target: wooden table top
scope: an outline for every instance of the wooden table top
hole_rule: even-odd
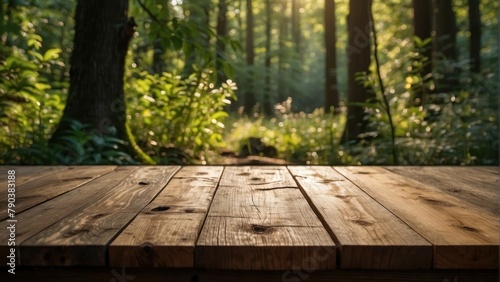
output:
[[[5,188],[0,191],[0,259],[4,266],[10,248],[7,244],[10,234],[4,231],[14,223],[17,261],[18,266],[95,266],[118,267],[191,268],[230,270],[284,270],[298,268],[320,270],[362,269],[371,270],[499,269],[499,244],[498,169],[494,167],[372,167],[286,166],[98,166],[29,166],[7,167],[0,167],[2,187],[6,188],[8,170],[15,170],[15,213],[9,218],[7,203],[9,196]]]

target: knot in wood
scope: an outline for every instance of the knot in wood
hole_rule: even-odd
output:
[[[447,207],[451,207],[454,206],[453,204],[443,201],[433,199],[429,199],[425,198],[421,200],[425,203],[425,204],[439,206]]]
[[[372,224],[374,223],[363,220],[354,220],[351,222],[353,222],[361,226],[369,226],[374,225]]]
[[[460,226],[458,227],[466,231],[471,232],[479,232],[479,230],[473,227],[465,226]]]
[[[170,207],[165,205],[166,206],[159,206],[152,209],[150,210],[153,212],[166,211],[170,209]]]

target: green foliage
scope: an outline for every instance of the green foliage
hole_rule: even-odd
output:
[[[439,93],[434,90],[434,83],[432,79],[432,74],[421,74],[422,68],[429,61],[417,50],[409,53],[405,58],[409,63],[406,79],[401,81],[388,76],[386,80],[390,82],[388,86],[396,135],[396,143],[399,154],[399,163],[403,165],[498,165],[498,95],[498,84],[494,81],[482,79],[482,75],[470,75],[467,70],[468,60],[454,62],[453,66],[462,66],[457,71],[459,90],[448,93]],[[370,132],[364,134],[367,138],[355,146],[350,146],[345,148],[353,158],[354,163],[363,164],[392,164],[391,156],[390,127],[387,114],[378,101],[372,103],[364,103],[370,117]],[[413,99],[416,92],[423,89],[427,97],[422,106],[413,106]],[[361,83],[374,88],[373,75],[359,76]],[[416,40],[417,47],[425,47],[427,40]],[[446,62],[441,66],[446,69],[451,62]]]
[[[280,32],[281,23],[290,21],[290,2],[285,10],[278,2],[273,6],[271,65],[273,100],[279,102],[277,97],[294,97],[275,107],[275,117],[232,115],[227,122],[228,102],[252,87],[256,100],[260,100],[265,89],[265,73],[264,2],[255,2],[255,66],[246,66],[243,46],[245,41],[245,4],[228,1],[228,37],[223,40],[227,46],[223,60],[216,62],[215,1],[131,1],[130,12],[138,24],[138,35],[131,42],[125,78],[129,129],[138,145],[160,163],[218,163],[217,150],[225,146],[237,152],[248,137],[259,137],[267,144],[277,148],[279,157],[298,163],[321,164],[391,164],[390,123],[379,95],[385,94],[390,103],[400,164],[498,164],[498,1],[488,0],[481,3],[482,37],[482,74],[474,75],[468,72],[467,0],[453,2],[459,30],[457,36],[459,62],[442,62],[435,74],[421,74],[430,59],[422,56],[421,49],[430,44],[429,39],[412,38],[411,19],[411,0],[377,1],[373,3],[380,52],[381,72],[387,93],[378,93],[378,99],[361,104],[369,113],[370,129],[359,144],[338,145],[345,123],[345,115],[330,115],[317,108],[322,106],[324,74],[323,36],[322,1],[314,0],[302,1],[301,28],[302,43],[299,51],[295,48],[290,31]],[[75,1],[2,1],[4,14],[0,15],[0,154],[0,163],[31,164],[73,163],[84,164],[121,164],[136,163],[123,149],[124,142],[114,137],[89,135],[86,126],[75,122],[57,147],[47,143],[62,113],[68,89],[69,59],[72,47]],[[348,2],[337,2],[338,87],[344,99],[347,91],[347,65],[345,53],[347,38],[345,30]],[[449,93],[435,93],[434,78],[453,63],[460,87]],[[243,90],[237,93],[234,82],[219,85],[215,74],[221,70]],[[360,74],[359,81],[377,90],[375,77],[371,74]],[[415,103],[414,97],[423,90],[427,96],[423,104]],[[206,6],[211,16],[204,19]]]
[[[166,148],[175,148],[183,151],[190,162],[206,162],[206,152],[225,146],[222,137],[224,126],[223,120],[229,115],[224,111],[224,107],[230,104],[230,98],[234,98],[235,83],[229,80],[220,87],[215,87],[211,70],[206,69],[197,71],[185,79],[178,75],[167,73],[160,75],[143,72],[136,73],[128,78],[126,90],[129,96],[127,102],[129,106],[130,122],[132,130],[139,138],[141,147],[159,163],[168,163],[168,155],[162,154]]]
[[[56,49],[49,49],[43,54],[31,49],[27,56],[15,49],[0,66],[0,144],[0,153],[4,153],[8,150],[18,147],[28,147],[50,137],[53,123],[57,121],[64,106],[61,89],[53,88],[46,79],[45,75],[50,69],[60,50]]]
[[[101,135],[89,132],[89,126],[76,121],[71,121],[71,129],[65,132],[54,144],[50,150],[55,162],[62,164],[117,164],[121,165],[126,164],[138,164],[129,154],[123,151],[126,146],[124,141],[114,137],[113,134],[109,135]]]

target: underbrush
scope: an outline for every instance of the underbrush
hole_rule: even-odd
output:
[[[297,164],[338,165],[384,165],[393,164],[391,153],[390,127],[386,115],[375,109],[369,110],[371,132],[358,141],[345,144],[339,144],[345,124],[345,114],[333,115],[318,109],[309,114],[292,112],[291,99],[284,103],[276,105],[276,117],[269,118],[256,114],[250,117],[241,114],[231,116],[224,138],[230,149],[237,152],[251,136],[259,138],[267,145],[274,146],[278,152],[278,157]],[[480,96],[461,91],[457,95],[447,94],[445,102],[441,105],[433,104],[423,107],[402,107],[395,117],[396,141],[398,164],[403,165],[499,165],[498,114],[491,105],[495,96]],[[439,116],[433,116],[429,114],[429,108],[439,107]]]
[[[255,114],[249,117],[241,113],[231,117],[226,130],[224,139],[228,145],[228,149],[238,152],[240,149],[250,137],[260,138],[264,144],[277,148],[278,157],[296,163],[312,164],[333,163],[338,163],[342,162],[344,152],[339,149],[338,142],[340,138],[345,120],[345,115],[336,115],[325,113],[323,109],[318,109],[310,113],[301,112],[297,113],[292,113],[292,99],[288,100],[275,106],[275,116],[271,118],[267,118],[263,115]]]

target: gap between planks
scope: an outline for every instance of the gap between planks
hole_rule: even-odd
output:
[[[152,202],[147,205],[139,214],[111,244],[109,248],[109,262],[111,267],[194,267],[194,248],[197,240],[223,171],[223,167],[197,166],[199,167],[183,167]]]
[[[333,167],[339,172],[406,223],[413,229],[434,245],[434,260],[433,267],[440,269],[498,269],[498,250],[499,246],[498,231],[498,217],[480,210],[469,204],[417,181],[398,175],[380,167]]]
[[[217,269],[260,270],[283,270],[295,267],[313,267],[317,269],[335,269],[336,247],[329,235],[304,198],[286,167],[254,167],[240,166],[238,167],[226,167],[213,200],[195,249],[195,265],[200,268]]]
[[[141,167],[134,171],[128,176],[124,178],[101,197],[76,210],[71,214],[58,221],[30,238],[21,244],[20,251],[21,264],[35,266],[39,265],[48,266],[68,266],[72,265],[105,266],[107,262],[107,253],[109,244],[137,214],[141,210],[163,189],[173,175],[181,167],[175,166],[157,166],[153,167]]]
[[[340,268],[351,269],[430,269],[432,265],[432,245],[376,201],[343,176],[330,167],[318,166],[309,167],[301,166],[289,166],[288,168],[297,182],[304,196],[308,201],[329,232],[331,236],[339,246],[339,258]]]

